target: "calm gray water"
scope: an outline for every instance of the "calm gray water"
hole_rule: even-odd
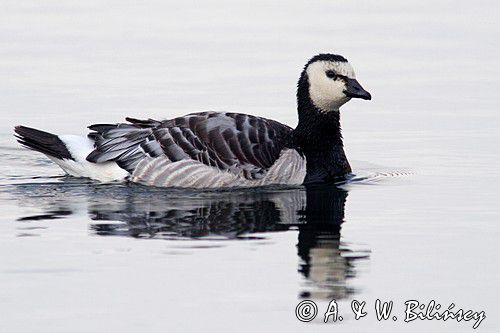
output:
[[[3,1],[0,16],[0,298],[0,332],[216,331],[374,331],[415,332],[472,331],[473,321],[404,321],[405,300],[416,300],[487,313],[477,331],[498,332],[500,206],[498,202],[500,135],[499,3],[494,1],[408,1],[360,2],[333,1],[243,2],[218,1],[190,2],[144,1],[139,4],[120,1],[67,1],[63,2]],[[45,157],[20,148],[12,137],[12,126],[22,124],[62,134],[84,134],[87,124],[120,121],[126,116],[164,119],[195,111],[228,110],[265,116],[295,126],[295,85],[302,67],[309,57],[322,51],[344,54],[356,69],[360,83],[375,97],[370,102],[352,101],[341,110],[346,150],[357,175],[356,181],[334,188],[276,188],[215,192],[161,190],[129,185],[105,185],[67,177]],[[297,321],[294,307],[303,299],[315,300],[320,312],[310,324]],[[374,311],[375,300],[393,301],[396,320],[377,321]],[[331,299],[337,300],[344,321],[326,324],[321,321]],[[356,321],[350,307],[351,300],[366,301],[367,316]]]

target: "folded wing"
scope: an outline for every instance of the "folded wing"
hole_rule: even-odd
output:
[[[233,113],[201,112],[160,122],[155,120],[141,120],[126,118],[129,123],[110,125],[93,125],[88,128],[92,131],[89,135],[95,142],[95,150],[87,156],[87,160],[96,163],[114,161],[121,167],[129,172],[133,173],[139,162],[146,158],[166,157],[171,162],[189,159],[198,161],[204,164],[242,176],[248,179],[258,179],[262,178],[279,157],[282,150],[292,146],[291,128],[275,121],[250,115]]]

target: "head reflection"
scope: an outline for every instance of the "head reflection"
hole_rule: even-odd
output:
[[[347,191],[334,187],[316,186],[306,188],[307,205],[301,217],[305,223],[299,224],[298,249],[298,254],[301,259],[299,266],[299,271],[306,279],[300,297],[304,298],[341,299],[353,294],[354,290],[345,283],[347,279],[354,276],[354,264],[357,259],[366,257],[365,255],[351,256],[349,248],[340,241],[340,235],[341,225],[344,221],[345,204],[347,196]]]

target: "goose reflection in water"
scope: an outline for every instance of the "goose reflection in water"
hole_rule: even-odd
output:
[[[123,236],[141,238],[222,240],[220,239],[251,239],[266,238],[265,233],[298,229],[297,253],[300,259],[298,271],[305,277],[298,296],[304,298],[329,299],[343,299],[356,292],[345,282],[356,274],[355,265],[359,259],[369,258],[368,251],[352,251],[348,245],[340,241],[341,225],[344,221],[344,214],[347,191],[331,186],[285,189],[240,190],[220,192],[201,192],[156,190],[137,186],[70,186],[59,188],[55,182],[52,189],[44,185],[45,195],[36,194],[38,187],[32,186],[30,190],[21,190],[33,200],[43,199],[46,213],[19,219],[24,221],[67,217],[71,209],[63,204],[71,202],[71,196],[86,196],[88,213],[93,222],[90,227],[93,234],[104,236]]]

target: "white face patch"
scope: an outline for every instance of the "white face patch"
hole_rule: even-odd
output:
[[[343,93],[346,88],[344,80],[339,79],[335,80],[327,77],[326,72],[331,70],[340,75],[355,79],[355,74],[353,68],[348,62],[326,61],[316,61],[307,67],[306,72],[308,76],[309,85],[309,94],[311,99],[315,106],[325,112],[338,111],[341,106],[351,99]]]

